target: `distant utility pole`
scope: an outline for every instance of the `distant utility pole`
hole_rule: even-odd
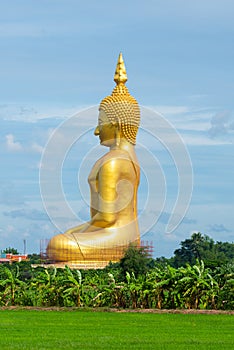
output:
[[[24,246],[24,255],[26,255],[26,239],[23,240]]]

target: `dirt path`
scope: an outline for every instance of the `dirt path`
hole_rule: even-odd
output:
[[[106,308],[88,308],[66,307],[30,307],[8,306],[6,307],[0,307],[0,311],[3,310],[24,310],[47,311],[74,311],[107,312],[130,313],[150,313],[161,314],[165,313],[182,314],[227,314],[234,315],[234,311],[230,310],[231,311],[217,310],[206,310],[184,309],[160,309],[162,310],[156,309],[128,309]]]

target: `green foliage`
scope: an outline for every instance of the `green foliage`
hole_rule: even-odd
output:
[[[134,272],[126,272],[125,278],[121,277],[120,268],[107,271],[103,270],[71,270],[68,266],[64,269],[49,268],[45,269],[41,267],[28,269],[27,279],[25,277],[25,263],[20,263],[9,266],[0,265],[0,306],[17,305],[26,306],[93,307],[141,308],[174,309],[178,308],[191,309],[216,309],[227,310],[234,309],[234,264],[225,265],[211,270],[205,266],[203,261],[197,260],[195,264],[175,268],[169,265],[153,267],[144,274],[136,276]]]
[[[6,267],[3,267],[3,268],[0,275],[1,275],[0,286],[0,292],[2,289],[2,293],[0,293],[0,305],[7,305],[5,306],[19,304],[20,295],[23,291],[23,282],[18,278],[19,276],[19,266],[17,265],[15,270],[11,270]]]
[[[5,249],[4,248],[3,253],[7,254],[12,253],[13,255],[17,255],[20,253],[17,251],[18,250],[12,247],[9,247]]]
[[[41,262],[41,258],[40,254],[37,254],[33,253],[35,254],[30,254],[29,253],[28,258],[31,264],[40,264]]]
[[[37,267],[33,269],[29,260],[9,265],[0,265],[0,306],[18,305],[22,306],[69,307],[104,307],[127,308],[188,309],[211,309],[234,310],[234,275],[233,244],[229,243],[214,242],[210,237],[199,234],[193,234],[191,238],[181,242],[181,249],[176,252],[174,259],[158,258],[154,260],[148,256],[147,249],[130,246],[119,263],[114,264],[110,263],[104,270],[77,270],[68,268],[62,269]],[[228,263],[222,263],[216,267],[214,261],[218,262],[227,261],[220,256],[224,254],[227,259]],[[216,254],[215,261],[211,254]]]
[[[125,276],[127,272],[129,273],[133,273],[137,277],[146,273],[149,269],[149,265],[151,261],[149,257],[149,255],[147,247],[137,247],[136,245],[132,244],[131,244],[125,253],[119,264],[122,272],[122,275]]]
[[[200,232],[192,234],[191,238],[185,240],[180,243],[181,247],[174,252],[174,256],[171,262],[175,267],[184,266],[188,263],[194,265],[197,259],[203,260],[206,266],[212,268],[225,264],[229,262],[234,261],[234,244],[226,242],[217,242],[215,243],[213,239],[206,235],[202,235]]]

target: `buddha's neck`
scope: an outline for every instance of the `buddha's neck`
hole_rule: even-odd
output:
[[[124,138],[120,138],[120,141],[118,146],[114,145],[113,144],[110,148],[110,150],[118,149],[123,150],[131,154],[132,153],[134,152],[134,145],[133,145]]]

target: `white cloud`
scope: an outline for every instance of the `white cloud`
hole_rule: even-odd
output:
[[[208,146],[223,145],[227,145],[232,143],[231,141],[225,140],[210,139],[209,137],[205,136],[205,134],[202,135],[202,134],[198,132],[199,133],[186,133],[188,134],[183,133],[182,138],[186,145],[197,146]]]
[[[234,126],[233,119],[229,111],[218,112],[211,108],[199,109],[187,106],[156,106],[151,109],[146,108],[142,108],[142,118],[141,125],[149,128],[154,133],[160,131],[160,135],[165,139],[169,138],[171,142],[173,141],[172,136],[169,131],[174,130],[178,133],[186,145],[200,146],[201,145],[205,146],[216,145],[233,144]],[[162,129],[160,123],[160,116],[166,121],[168,121],[168,128]]]
[[[23,150],[23,148],[21,144],[19,143],[21,142],[15,142],[14,137],[14,135],[13,134],[9,134],[7,135],[6,136],[6,144],[8,151],[13,152],[18,152]]]
[[[45,23],[33,21],[34,22],[25,22],[19,21],[21,22],[6,22],[1,23],[0,28],[0,37],[23,37],[38,38],[42,37],[62,35],[74,32],[78,32],[80,30],[75,26],[69,26],[69,22],[64,26],[60,26],[56,23]]]
[[[221,137],[225,137],[225,139],[228,139],[228,136],[232,141],[233,139],[233,124],[234,124],[232,115],[231,115],[230,111],[222,111],[213,115],[210,121],[210,127],[208,130],[209,134],[211,138]]]
[[[22,105],[23,104],[4,104],[0,105],[0,118],[4,120],[14,120],[21,121],[25,120],[29,121],[33,121],[38,118],[37,112],[34,107]]]
[[[163,114],[168,115],[173,115],[177,114],[188,113],[190,109],[186,106],[177,106],[163,105],[160,105],[156,106],[150,106],[148,107],[160,113],[163,115]]]
[[[32,220],[48,220],[48,217],[44,211],[42,211],[35,209],[14,209],[14,210],[3,212],[3,215],[7,216],[13,219],[20,218],[24,218]]]
[[[232,232],[231,230],[227,228],[224,224],[213,224],[209,225],[209,232],[222,233]]]
[[[20,192],[20,188],[17,186],[14,185],[16,184],[8,179],[8,182],[4,184],[3,180],[1,183],[0,194],[0,205],[2,204],[6,206],[14,207],[16,205],[23,205],[25,201],[24,195]],[[2,209],[0,209],[0,212],[2,212]]]
[[[20,142],[16,141],[15,142],[15,137],[13,134],[9,134],[5,136],[6,140],[6,146],[8,151],[13,152],[19,152],[26,151],[26,150]],[[42,153],[44,149],[42,146],[35,142],[27,149],[27,152],[28,151],[30,152],[42,154]]]
[[[43,152],[44,148],[38,144],[37,143],[33,143],[31,147],[32,151],[38,153],[42,154],[41,153]]]
[[[65,118],[73,116],[73,115],[86,110],[91,106],[68,106],[70,107],[63,106],[59,107],[28,105],[22,104],[18,104],[0,104],[0,118],[4,120],[12,120],[30,122],[34,123],[41,119],[54,118],[60,118],[62,122]]]

